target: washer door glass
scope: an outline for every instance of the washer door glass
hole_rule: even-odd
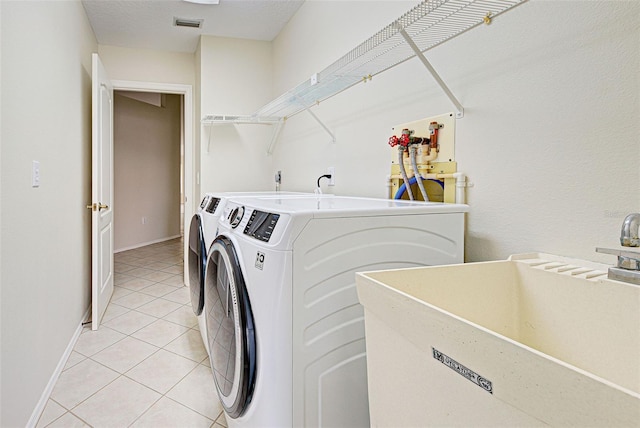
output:
[[[192,217],[189,230],[189,250],[188,254],[189,274],[189,280],[192,308],[196,315],[201,315],[204,305],[204,285],[206,261],[206,251],[202,226],[201,216],[197,214]]]
[[[212,244],[207,264],[205,284],[207,304],[206,326],[212,372],[220,400],[229,417],[236,418],[242,415],[251,401],[255,384],[256,364],[256,346],[254,324],[248,295],[235,249],[231,241],[226,236],[218,236]]]

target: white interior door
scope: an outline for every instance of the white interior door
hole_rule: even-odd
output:
[[[95,52],[92,58],[92,203],[88,206],[92,211],[92,329],[97,330],[112,295],[114,285],[113,234],[113,87],[99,58]]]

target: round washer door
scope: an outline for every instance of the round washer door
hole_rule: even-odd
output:
[[[202,313],[204,305],[204,286],[206,262],[206,251],[202,226],[202,220],[200,214],[195,214],[192,218],[189,230],[189,250],[188,254],[189,274],[189,282],[192,308],[195,314],[199,315]]]
[[[256,346],[254,322],[248,295],[237,254],[232,242],[226,236],[218,236],[212,243],[207,264],[205,285],[207,302],[206,326],[212,372],[220,400],[228,416],[236,419],[243,414],[252,400],[256,374]]]

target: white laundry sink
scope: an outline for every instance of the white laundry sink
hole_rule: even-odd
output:
[[[365,309],[365,318],[371,424],[378,427],[441,426],[640,426],[640,287],[606,279],[607,266],[543,254],[513,256],[505,261],[361,273],[357,275],[358,296]]]

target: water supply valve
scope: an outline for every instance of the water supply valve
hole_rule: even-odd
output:
[[[400,138],[399,138],[394,135],[394,136],[390,137],[388,142],[391,147],[400,146],[400,148],[405,149],[409,144],[410,140],[408,136],[403,133]]]
[[[438,123],[439,122],[431,122],[429,126],[430,136],[431,134],[430,141],[430,149],[436,149],[436,152],[439,152],[439,148],[438,137],[439,129],[443,127],[443,125]]]
[[[393,198],[410,198],[409,191],[413,190],[413,195],[422,200],[444,201],[452,203],[458,200],[462,201],[464,197],[462,190],[459,191],[457,178],[452,175],[458,170],[454,159],[455,113],[445,113],[440,115],[402,123],[391,127],[388,137],[388,145],[394,148],[388,152],[390,159],[389,196]],[[423,195],[419,184],[423,184],[427,197]],[[423,179],[418,181],[417,176]]]
[[[399,138],[394,135],[390,137],[388,142],[391,147],[396,147],[394,146],[400,145],[403,149],[407,147],[408,147],[408,145],[412,143],[412,139],[409,135],[413,132],[407,129],[403,129],[401,136]]]
[[[398,143],[404,147],[408,147],[411,142],[411,138],[410,136],[413,132],[407,129],[403,129],[401,136]]]

